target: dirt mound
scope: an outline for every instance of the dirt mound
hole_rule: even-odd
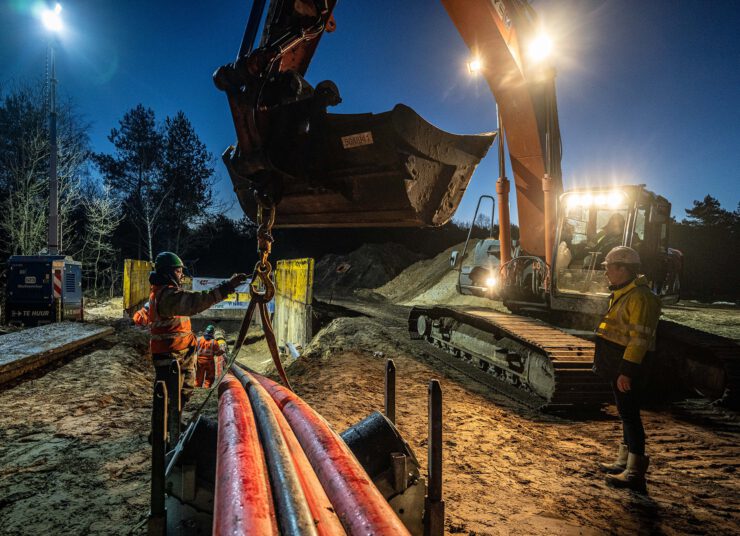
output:
[[[421,258],[420,254],[410,251],[403,246],[393,243],[385,244],[364,244],[358,249],[346,255],[327,254],[315,266],[314,288],[318,294],[329,295],[351,295],[355,289],[365,288],[369,289],[383,285],[395,277],[404,269]]]
[[[449,261],[451,252],[455,250],[461,251],[464,243],[450,247],[431,259],[420,260],[407,268],[396,277],[379,288],[375,288],[375,292],[381,295],[391,302],[398,303],[405,303],[426,292],[451,272]]]
[[[449,248],[431,259],[421,260],[411,265],[392,280],[384,285],[369,292],[357,293],[360,298],[375,301],[380,297],[391,302],[404,305],[431,305],[435,304],[476,306],[493,308],[497,310],[506,311],[502,304],[488,299],[460,295],[456,289],[458,273],[452,270],[449,263],[450,255],[453,250],[462,251],[464,242]],[[467,260],[479,240],[475,239],[469,243],[468,252],[463,260]]]
[[[109,324],[123,317],[123,298],[119,296],[108,300],[96,301],[89,298],[85,299],[84,315],[85,321],[97,323]]]

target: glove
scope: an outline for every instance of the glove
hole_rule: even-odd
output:
[[[237,287],[247,281],[248,276],[244,273],[237,273],[232,276],[225,284],[228,288],[230,293],[233,293]]]

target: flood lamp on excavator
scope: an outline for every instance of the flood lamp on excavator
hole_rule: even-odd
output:
[[[433,226],[445,224],[453,215],[476,167],[494,140],[495,134],[454,135],[435,128],[407,106],[400,104],[388,112],[377,114],[329,114],[326,109],[342,101],[335,83],[322,81],[314,87],[305,80],[304,75],[321,36],[336,27],[332,16],[334,1],[299,0],[295,2],[270,2],[259,47],[252,49],[265,6],[264,0],[254,3],[236,62],[221,66],[214,75],[216,86],[227,94],[237,135],[237,145],[226,149],[223,158],[242,208],[254,221],[259,201],[278,205],[275,226],[293,227]]]

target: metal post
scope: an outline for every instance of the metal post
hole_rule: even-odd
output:
[[[385,376],[384,414],[395,426],[396,420],[396,369],[394,361],[391,359],[386,359]]]
[[[50,42],[49,47],[50,66],[49,77],[50,92],[49,103],[49,171],[50,189],[48,239],[48,255],[57,255],[59,252],[58,198],[57,163],[57,134],[56,121],[57,117],[56,106],[56,89],[55,66],[55,59],[53,42]]]
[[[428,388],[429,428],[428,455],[428,491],[425,503],[425,509],[424,532],[425,536],[442,536],[444,532],[444,502],[442,498],[442,396],[440,384],[437,380],[430,380]]]
[[[170,449],[177,444],[181,430],[181,381],[180,368],[179,364],[176,360],[172,360],[166,382],[169,395],[167,417],[168,445]]]
[[[150,510],[148,521],[148,536],[161,536],[166,534],[165,478],[165,459],[167,427],[167,407],[168,403],[167,388],[164,381],[158,381],[155,385],[153,399],[152,424],[152,464]]]

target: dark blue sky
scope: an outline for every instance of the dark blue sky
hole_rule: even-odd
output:
[[[564,151],[563,167],[565,188],[588,183],[642,183],[671,200],[679,220],[693,200],[712,194],[733,211],[740,198],[740,1],[725,0],[684,2],[675,0],[563,0],[532,3],[550,25],[560,56],[556,58],[559,109]],[[63,3],[66,28],[57,62],[61,96],[72,98],[85,118],[92,123],[91,138],[95,151],[111,151],[106,136],[125,111],[140,103],[154,109],[159,120],[182,109],[216,158],[235,137],[225,95],[215,89],[210,76],[219,65],[234,60],[251,1],[202,2],[70,0]],[[482,80],[469,78],[465,68],[468,51],[440,3],[434,0],[339,0],[335,15],[338,31],[324,36],[307,76],[311,84],[327,78],[336,81],[344,101],[334,112],[383,112],[399,102],[407,103],[436,126],[455,133],[476,133],[495,129],[495,101]],[[32,1],[3,0],[0,9],[0,80],[4,84],[43,75],[46,37],[31,13]],[[495,192],[496,157],[493,149],[475,174],[456,217],[469,220],[478,195]],[[236,201],[221,161],[217,161],[217,195],[226,202]]]

